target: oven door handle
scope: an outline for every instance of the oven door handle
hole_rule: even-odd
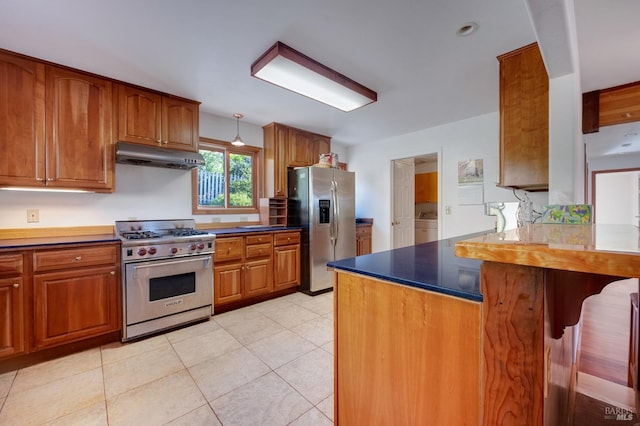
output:
[[[199,260],[203,261],[202,269],[208,269],[210,263],[212,259],[211,256],[208,256],[204,259],[200,259],[188,258],[184,260],[180,261],[173,260],[173,261],[158,263],[157,262],[141,263],[136,264],[133,268],[133,278],[135,279],[138,271],[144,269],[166,266],[174,266],[178,263],[195,262]]]

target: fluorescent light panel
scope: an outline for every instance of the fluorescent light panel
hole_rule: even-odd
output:
[[[377,101],[377,93],[280,42],[277,42],[257,60],[251,65],[251,75],[271,83],[347,112]]]

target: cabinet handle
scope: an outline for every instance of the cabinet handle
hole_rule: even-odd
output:
[[[13,286],[13,288],[19,288],[20,284],[18,283],[14,283]]]
[[[76,256],[75,259],[77,261],[81,261],[82,259],[82,257],[80,256]]]
[[[45,180],[49,181],[53,181],[55,179],[51,178],[48,178]]]
[[[291,237],[287,237],[287,241],[290,241],[291,239]]]
[[[115,271],[111,271],[110,274],[111,275],[115,275]]]
[[[227,250],[228,255],[231,251],[231,248],[230,247],[227,249]]]
[[[37,180],[35,181],[41,181],[39,182],[44,181],[44,178],[39,177],[35,179]]]
[[[262,252],[262,249],[259,249],[258,253],[261,254],[262,254],[263,250]]]

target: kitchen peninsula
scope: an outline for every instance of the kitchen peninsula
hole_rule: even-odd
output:
[[[351,424],[355,418],[374,424],[564,424],[570,417],[570,392],[572,384],[572,334],[566,328],[578,323],[583,300],[590,295],[598,293],[609,283],[623,278],[640,277],[640,250],[638,246],[638,229],[633,226],[605,225],[533,225],[504,233],[488,233],[441,241],[330,263],[335,270],[335,367],[335,423]]]

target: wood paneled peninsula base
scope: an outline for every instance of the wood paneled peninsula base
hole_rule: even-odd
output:
[[[479,290],[480,261],[456,258],[453,252],[456,239],[449,239],[329,263],[336,273],[334,286],[335,344],[335,423],[345,425],[365,424],[370,425],[478,425],[480,417],[481,307],[482,296]]]
[[[570,416],[575,373],[573,363],[573,326],[578,322],[583,299],[597,293],[609,283],[623,278],[640,277],[640,256],[637,227],[594,225],[583,226],[532,225],[506,233],[481,233],[333,262],[328,265],[335,269],[335,424],[370,424],[562,425],[567,423]]]
[[[457,256],[482,260],[481,271],[481,292],[484,298],[482,306],[482,424],[566,425],[571,417],[575,379],[573,326],[579,322],[583,299],[599,292],[609,283],[626,278],[640,277],[640,256],[638,228],[630,225],[551,225],[536,224],[503,233],[493,233],[458,242],[454,248]]]

